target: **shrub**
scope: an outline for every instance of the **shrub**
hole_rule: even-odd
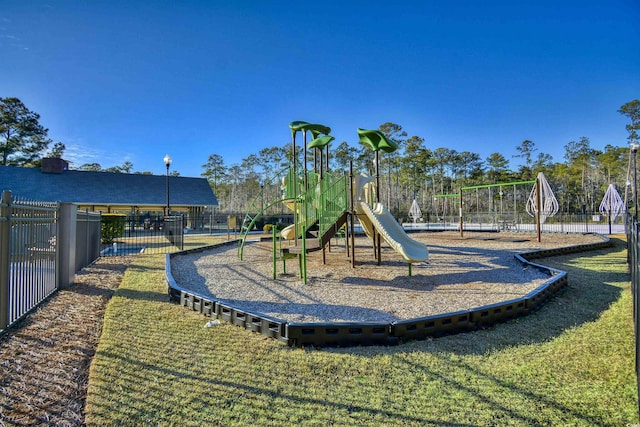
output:
[[[273,226],[272,224],[265,224],[264,223],[263,230],[266,233],[270,233],[272,232]]]
[[[109,213],[107,214],[102,214],[101,219],[101,242],[104,244],[110,244],[118,237],[124,236],[125,232],[125,227],[126,215],[122,214],[113,214]]]

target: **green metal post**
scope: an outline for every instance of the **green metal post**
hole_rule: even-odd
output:
[[[292,130],[292,167],[293,171],[292,176],[293,193],[293,197],[294,205],[293,214],[294,224],[298,223],[297,202],[298,204],[298,184],[297,169],[296,165],[297,161],[296,148],[296,132]],[[294,231],[294,244],[297,245],[297,225]]]
[[[278,227],[273,226],[272,229],[272,239],[273,259],[273,280],[277,279],[276,278],[277,262],[277,257],[276,252],[277,248],[276,241],[276,228]]]
[[[307,272],[306,270],[307,266],[306,257],[307,259],[306,248],[306,232],[307,226],[308,210],[307,203],[308,189],[304,196],[304,224],[302,228],[302,248],[300,256],[301,258],[302,275],[303,283],[306,284],[307,282]]]
[[[283,274],[287,275],[286,274],[286,257],[283,253],[282,248],[282,234],[278,242],[279,244],[279,252],[282,259],[283,265]]]
[[[375,197],[376,202],[381,203],[380,194],[379,164],[379,150],[375,150],[375,177],[376,187],[375,191],[376,199]],[[381,264],[381,237],[379,231],[374,227],[374,240],[375,256],[377,260],[377,265],[380,266]]]
[[[351,267],[355,269],[355,236],[354,223],[356,215],[354,200],[354,187],[355,187],[353,171],[353,162],[354,161],[350,160],[349,165],[349,178],[350,216],[349,214],[350,219],[349,224],[346,225],[351,228],[347,233],[347,239],[351,238]]]
[[[459,223],[460,231],[460,235],[462,238],[464,234],[463,229],[463,209],[462,192],[462,188],[460,189],[459,206]]]

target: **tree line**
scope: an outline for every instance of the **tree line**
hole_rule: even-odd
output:
[[[399,124],[387,122],[380,125],[379,130],[399,146],[395,152],[382,154],[380,163],[381,201],[387,205],[397,217],[405,216],[413,199],[418,200],[425,210],[434,209],[435,197],[458,192],[463,187],[533,180],[540,171],[544,173],[557,195],[562,210],[567,212],[583,210],[596,211],[609,184],[614,184],[627,202],[631,201],[632,156],[629,146],[606,145],[603,150],[593,149],[587,136],[565,143],[563,161],[554,161],[551,155],[538,150],[534,141],[525,139],[516,146],[516,156],[522,163],[517,170],[511,170],[509,159],[497,151],[484,158],[472,151],[459,151],[445,147],[428,148],[422,136],[409,136]],[[244,212],[251,209],[259,198],[262,205],[276,199],[282,190],[280,181],[292,157],[291,143],[286,143],[280,146],[267,147],[245,158],[238,164],[227,165],[220,154],[209,154],[201,175],[207,178],[219,201],[221,211]],[[48,136],[48,130],[39,123],[40,116],[26,107],[18,98],[0,98],[0,165],[38,167],[42,157],[63,157],[65,143],[52,141]],[[372,173],[373,153],[363,145],[352,146],[344,141],[330,145],[328,165],[332,171],[348,171],[352,163],[355,172]],[[640,100],[635,99],[621,106],[618,112],[630,119],[626,127],[629,144],[637,143],[640,126]],[[127,161],[120,166],[104,168],[98,163],[79,165],[79,170],[150,174],[150,172],[134,172],[132,163]],[[302,161],[303,154],[300,149],[296,154],[298,162]],[[309,152],[307,158],[313,159],[314,152]]]
[[[379,130],[400,147],[394,153],[385,153],[381,156],[380,175],[382,200],[398,218],[406,217],[412,200],[416,199],[423,208],[435,212],[438,196],[456,193],[463,187],[535,180],[539,172],[543,172],[553,188],[562,210],[566,212],[586,211],[597,212],[608,185],[613,183],[629,204],[632,199],[630,178],[632,165],[629,146],[606,145],[603,150],[594,149],[588,137],[582,137],[564,144],[564,159],[556,162],[548,153],[540,152],[534,142],[526,139],[516,146],[516,157],[522,160],[517,170],[511,170],[509,160],[501,152],[495,152],[483,159],[479,154],[471,151],[459,151],[445,147],[427,148],[424,137],[408,135],[399,124],[387,122],[379,126]],[[279,146],[267,147],[243,159],[240,164],[226,165],[221,154],[211,154],[203,166],[204,171],[201,175],[209,180],[223,211],[248,211],[258,197],[276,199],[279,186],[276,175],[282,176],[292,156],[290,142]],[[329,149],[329,168],[335,171],[348,171],[351,163],[356,173],[364,172],[371,174],[373,154],[362,144],[354,147],[343,141]],[[626,126],[629,143],[637,141],[640,127],[640,99],[623,104],[618,112],[631,120]],[[501,197],[496,189],[492,197]],[[309,152],[307,158],[312,159],[313,153]],[[301,153],[296,153],[300,163]]]

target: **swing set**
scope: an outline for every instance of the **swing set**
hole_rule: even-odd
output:
[[[436,195],[434,199],[451,199],[458,202],[459,229],[461,238],[464,234],[466,214],[467,224],[472,225],[481,230],[487,225],[490,230],[505,231],[517,231],[521,219],[518,214],[524,207],[528,215],[535,218],[538,242],[541,240],[541,226],[547,218],[558,212],[558,204],[544,175],[540,173],[535,180],[522,181],[461,187],[459,193]],[[526,193],[522,191],[523,186],[535,184],[527,198]],[[443,213],[445,211],[443,202]]]

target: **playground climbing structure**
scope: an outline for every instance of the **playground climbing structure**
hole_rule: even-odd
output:
[[[425,261],[428,256],[427,246],[410,238],[387,209],[377,200],[379,184],[379,151],[392,152],[398,147],[379,131],[358,129],[359,141],[375,152],[375,187],[372,181],[373,177],[368,178],[366,190],[370,197],[364,201],[365,186],[354,185],[353,170],[333,172],[328,169],[328,145],[334,138],[329,135],[331,129],[327,126],[299,121],[294,121],[289,125],[292,137],[292,156],[291,163],[283,179],[284,189],[281,202],[294,213],[294,223],[281,231],[279,238],[291,242],[286,246],[274,244],[274,277],[276,250],[284,265],[287,258],[298,258],[302,281],[307,282],[307,254],[321,250],[325,262],[325,251],[331,240],[338,233],[346,233],[345,239],[348,255],[355,267],[354,224],[356,218],[374,244],[376,258],[380,265],[381,257],[380,245],[382,238],[409,263],[409,274],[411,274],[411,264]],[[249,226],[244,227],[239,247],[239,255],[241,259],[248,234],[256,220],[268,206],[256,215],[245,219]],[[298,133],[303,137],[303,158],[301,166],[298,159],[297,139]],[[311,149],[313,156],[313,167],[309,169],[308,153]],[[349,255],[349,235],[351,239],[351,251]],[[313,137],[307,142],[307,134]]]

